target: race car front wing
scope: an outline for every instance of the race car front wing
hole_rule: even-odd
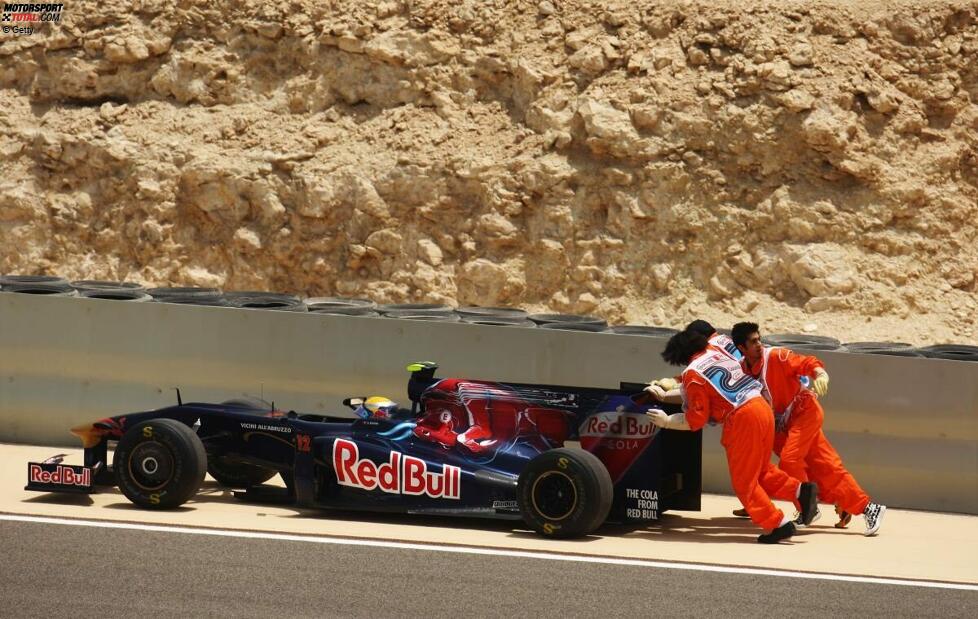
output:
[[[66,464],[62,463],[66,454],[58,454],[47,459],[42,462],[28,462],[28,482],[24,490],[52,492],[91,493],[95,491],[95,481],[104,464],[100,461],[91,466]]]

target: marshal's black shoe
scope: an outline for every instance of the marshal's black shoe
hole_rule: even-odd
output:
[[[802,514],[799,512],[794,515],[792,520],[795,524],[797,528],[803,528],[807,526],[803,521]],[[810,524],[818,521],[821,515],[819,509],[816,509],[816,513],[813,519]]]
[[[749,514],[746,509],[742,508],[738,509],[732,511],[733,515],[737,517],[744,518],[749,518]]]
[[[790,521],[768,533],[761,534],[757,539],[758,543],[771,544],[775,544],[782,540],[790,538],[796,531],[795,524],[791,521]]]
[[[801,520],[804,525],[809,525],[815,518],[818,511],[817,499],[818,491],[818,487],[816,483],[812,482],[805,482],[801,484],[799,497]]]

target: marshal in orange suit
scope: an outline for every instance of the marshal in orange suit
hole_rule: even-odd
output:
[[[866,520],[866,536],[875,535],[879,530],[886,507],[872,501],[844,466],[841,459],[822,431],[824,412],[817,399],[826,393],[828,386],[828,375],[821,361],[812,356],[801,355],[784,348],[762,346],[758,324],[743,321],[733,326],[732,339],[744,355],[743,366],[748,374],[758,379],[764,386],[769,396],[774,414],[776,430],[773,448],[780,457],[779,468],[792,477],[802,481],[813,481],[817,483],[822,501],[836,504],[840,514],[862,514]],[[761,479],[764,484],[776,484],[777,480]]]

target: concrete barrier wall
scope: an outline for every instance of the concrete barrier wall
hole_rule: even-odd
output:
[[[343,412],[342,398],[357,395],[385,395],[406,404],[407,362],[432,359],[441,365],[440,375],[498,380],[603,387],[675,374],[659,357],[664,338],[310,314],[0,293],[0,441],[60,445],[75,444],[67,428],[100,417],[174,404],[178,385],[185,401],[220,401],[245,394],[260,395],[284,408],[314,412]],[[895,506],[978,514],[978,363],[912,358],[857,355],[819,352],[832,378],[826,409],[825,431],[858,481],[876,499]],[[730,492],[719,428],[705,429],[704,490]]]

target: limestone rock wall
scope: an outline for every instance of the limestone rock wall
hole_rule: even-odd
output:
[[[769,332],[805,329],[842,338],[904,340],[916,343],[978,342],[978,6],[971,2],[785,2],[392,0],[326,2],[107,0],[67,4],[61,24],[39,26],[39,33],[0,38],[0,272],[50,272],[74,278],[127,279],[155,285],[198,285],[373,297],[381,302],[430,301],[594,313],[613,321],[678,326],[697,316],[723,324],[753,316]]]

